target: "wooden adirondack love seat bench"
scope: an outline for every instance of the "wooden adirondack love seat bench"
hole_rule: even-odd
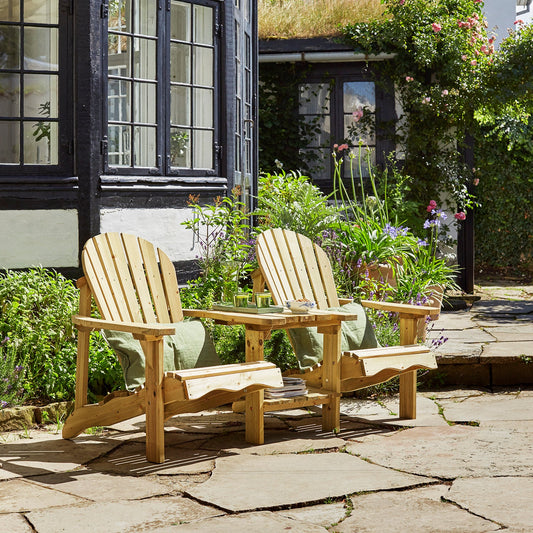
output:
[[[300,375],[310,386],[329,390],[338,397],[340,393],[359,389],[380,383],[400,375],[400,418],[416,419],[416,369],[437,369],[435,355],[425,346],[417,343],[417,325],[420,318],[438,313],[439,309],[423,306],[366,300],[361,302],[363,306],[399,314],[400,346],[380,347],[340,352],[333,368],[326,369],[323,363],[318,363]],[[338,298],[330,261],[323,249],[304,236],[288,230],[272,229],[258,235],[256,249],[260,269],[254,273],[254,292],[264,291],[265,282],[276,305],[283,305],[287,300],[298,299],[314,300],[319,310],[336,308],[352,300]],[[329,410],[334,402],[339,409],[338,400],[330,399]]]
[[[175,269],[168,256],[147,241],[128,234],[109,233],[96,236],[87,242],[82,253],[82,263],[85,276],[79,280],[80,296],[80,313],[72,318],[78,332],[75,407],[63,426],[62,438],[73,438],[88,428],[97,425],[109,425],[146,413],[146,456],[149,462],[164,463],[164,421],[177,414],[199,411],[232,402],[246,393],[283,385],[280,370],[270,363],[262,361],[230,365],[219,365],[164,372],[164,338],[175,333],[177,324],[182,323],[184,315],[181,305]],[[89,340],[91,331],[103,329],[130,333],[140,341],[145,363],[145,383],[134,390],[113,392],[98,404],[87,404],[88,380]],[[254,433],[262,432],[263,418],[261,411],[250,418],[251,423],[258,426]],[[91,301],[93,297],[102,317],[98,319],[91,318]]]

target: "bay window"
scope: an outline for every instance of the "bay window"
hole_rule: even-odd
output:
[[[109,0],[107,47],[107,168],[108,173],[189,176],[217,175],[219,171],[218,149],[220,142],[218,111],[220,68],[218,42],[220,38],[219,3],[208,0],[168,0],[162,3],[151,0]]]

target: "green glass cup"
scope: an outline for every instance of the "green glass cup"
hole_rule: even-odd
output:
[[[234,305],[235,307],[242,308],[247,308],[249,303],[250,295],[247,293],[238,293],[233,296]]]
[[[271,306],[271,293],[269,292],[263,292],[261,293],[255,293],[255,302],[257,306],[257,308],[267,308]]]

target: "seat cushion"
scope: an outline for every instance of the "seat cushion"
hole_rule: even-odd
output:
[[[341,341],[341,351],[355,350],[359,349],[374,348],[379,346],[371,323],[367,318],[365,311],[362,305],[356,302],[352,302],[342,306],[329,308],[329,310],[357,314],[357,320],[342,322],[341,331],[342,336]],[[297,328],[288,330],[288,334],[290,339],[299,363],[299,368],[303,371],[308,369],[323,360],[323,335],[318,333],[316,327],[309,328]]]
[[[182,370],[192,368],[220,365],[221,363],[216,353],[214,344],[209,333],[199,319],[185,319],[183,322],[169,324],[177,329],[175,334],[164,337],[164,371]],[[139,341],[133,338],[132,333],[110,330],[103,330],[102,334],[118,356],[122,369],[127,390],[132,390],[145,383],[145,357]]]

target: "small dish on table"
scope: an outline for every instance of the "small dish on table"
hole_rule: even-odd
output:
[[[286,307],[293,313],[297,314],[301,314],[308,313],[311,309],[315,308],[316,304],[314,301],[307,299],[297,299],[295,300],[290,300],[286,301]]]

